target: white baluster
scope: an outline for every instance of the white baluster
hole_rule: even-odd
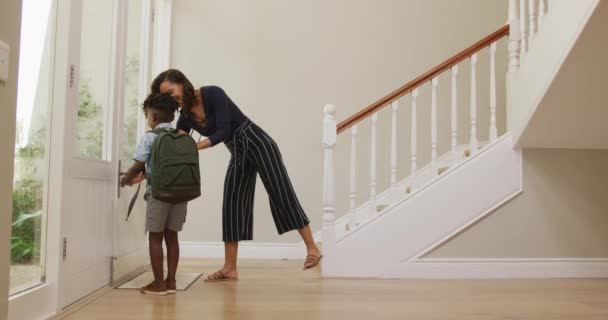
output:
[[[437,76],[431,80],[432,88],[432,99],[431,122],[431,153],[432,153],[431,157],[432,161],[433,175],[438,175],[437,152],[437,88],[439,84],[439,80]]]
[[[476,70],[476,66],[478,58],[478,54],[473,54],[471,57],[471,129],[470,148],[470,152],[472,156],[478,152],[477,127],[477,91]]]
[[[392,128],[391,159],[391,195],[392,201],[396,201],[398,196],[397,175],[397,168],[398,162],[397,147],[398,143],[397,142],[398,137],[397,134],[397,114],[399,106],[399,100],[395,100],[397,101],[392,102]]]
[[[376,162],[377,164],[376,143],[376,129],[378,117],[377,113],[374,113],[371,118],[372,123],[371,142],[371,152],[370,175],[370,207],[369,211],[370,217],[377,213],[377,204],[376,202],[377,192],[376,188],[377,186],[376,175],[377,169]]]
[[[356,191],[357,183],[356,171],[357,163],[356,165],[357,153],[356,140],[358,128],[357,125],[353,125],[350,130],[351,134],[351,143],[350,166],[350,186],[349,201],[350,199],[349,213],[351,217],[350,222],[351,220],[350,226],[352,227],[357,226],[360,222],[360,218],[357,214],[356,209],[356,199],[357,189]]]
[[[410,188],[412,192],[417,186],[415,179],[415,175],[417,170],[417,98],[419,94],[419,89],[414,89],[412,93],[412,100],[411,123],[411,179]]]
[[[456,151],[457,145],[458,118],[458,114],[457,105],[458,104],[457,97],[457,84],[458,66],[456,65],[451,68],[452,79],[451,104],[451,148],[452,156],[454,161],[458,161],[457,150]]]
[[[521,53],[522,57],[528,50],[527,35],[527,25],[526,4],[526,0],[520,0],[520,21],[521,43]]]
[[[536,1],[534,0],[528,0],[529,2],[529,21],[530,19],[529,26],[529,30],[528,47],[530,48],[532,44],[533,37],[535,36],[536,32],[536,18],[537,20],[536,11]]]
[[[539,2],[539,6],[538,23],[537,32],[539,32],[546,16],[546,0],[540,0]]]
[[[509,23],[510,27],[509,38],[509,43],[508,47],[509,53],[509,73],[511,77],[518,68],[519,68],[520,64],[520,44],[521,36],[519,19],[518,14],[517,0],[509,0]]]
[[[334,260],[336,248],[335,219],[335,191],[334,168],[334,153],[337,137],[337,123],[335,117],[336,109],[334,105],[326,105],[324,108],[323,143],[324,149],[324,169],[323,192],[323,231],[322,235],[323,241],[323,248],[326,258],[322,260],[323,274],[326,275],[331,274],[335,268]]]
[[[490,126],[489,133],[490,141],[493,142],[497,140],[496,110],[497,105],[496,104],[496,70],[495,61],[496,47],[496,43],[492,43],[490,47],[491,62],[490,71],[490,109],[491,113]]]

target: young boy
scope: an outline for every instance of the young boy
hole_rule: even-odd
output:
[[[150,259],[155,281],[141,288],[141,292],[146,294],[161,295],[174,294],[176,290],[176,282],[175,278],[179,257],[178,231],[181,231],[186,218],[187,202],[175,203],[164,202],[152,197],[151,183],[148,183],[144,198],[147,202],[146,219],[146,230],[149,234],[149,249]],[[150,95],[143,104],[143,110],[149,126],[153,129],[166,128],[171,128],[174,115],[178,108],[178,103],[169,95]],[[151,177],[151,164],[152,148],[158,134],[151,132],[146,133],[137,147],[134,157],[135,162],[121,180],[121,185],[131,185],[144,179],[141,173],[145,171],[147,177]],[[163,279],[163,261],[164,257],[162,243],[164,238],[167,249],[167,261],[168,273],[166,279]]]

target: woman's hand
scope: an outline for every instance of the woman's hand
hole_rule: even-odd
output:
[[[202,150],[211,147],[211,142],[208,138],[204,140],[197,143],[197,150]],[[188,133],[182,130],[178,130],[181,135],[188,135]]]
[[[199,150],[203,150],[208,148],[211,147],[211,141],[208,139],[206,139],[197,143],[197,149]]]

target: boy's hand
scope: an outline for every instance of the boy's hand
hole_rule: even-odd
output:
[[[125,185],[132,185],[127,178],[126,174],[125,176],[122,177],[120,182],[121,186],[121,187],[125,187]]]
[[[142,181],[144,178],[143,173],[145,170],[145,163],[140,161],[136,160],[132,166],[121,179],[121,186],[123,187],[126,185],[132,186],[135,181],[138,183]]]
[[[142,183],[140,182],[146,179],[146,178],[144,173],[142,172],[132,180],[130,185]]]

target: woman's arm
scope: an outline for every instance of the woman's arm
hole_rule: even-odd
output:
[[[203,150],[211,147],[212,145],[211,141],[208,138],[195,144],[198,146],[197,147],[197,150]],[[179,126],[178,124],[178,130],[181,135],[188,135],[190,134],[183,129],[190,130],[189,127],[187,127],[184,125]]]
[[[192,129],[182,113],[180,111],[179,116],[176,126],[176,129],[182,134],[190,135],[189,134]]]
[[[180,134],[184,135],[188,135],[191,128],[183,117],[184,116],[180,114],[180,116],[177,123],[177,128]],[[212,142],[208,139],[204,139],[206,140],[200,141],[196,144],[198,150],[203,150],[208,148],[212,146]]]
[[[211,140],[207,138],[207,139],[204,140],[197,143],[197,149],[199,150],[203,150],[211,147],[212,145]]]
[[[222,142],[232,134],[231,122],[232,118],[232,113],[229,104],[229,99],[224,90],[218,87],[209,87],[210,92],[209,97],[211,101],[209,101],[213,106],[216,116],[216,125],[217,129],[215,133],[208,138],[210,147],[218,144]],[[208,142],[203,141],[206,145]]]

